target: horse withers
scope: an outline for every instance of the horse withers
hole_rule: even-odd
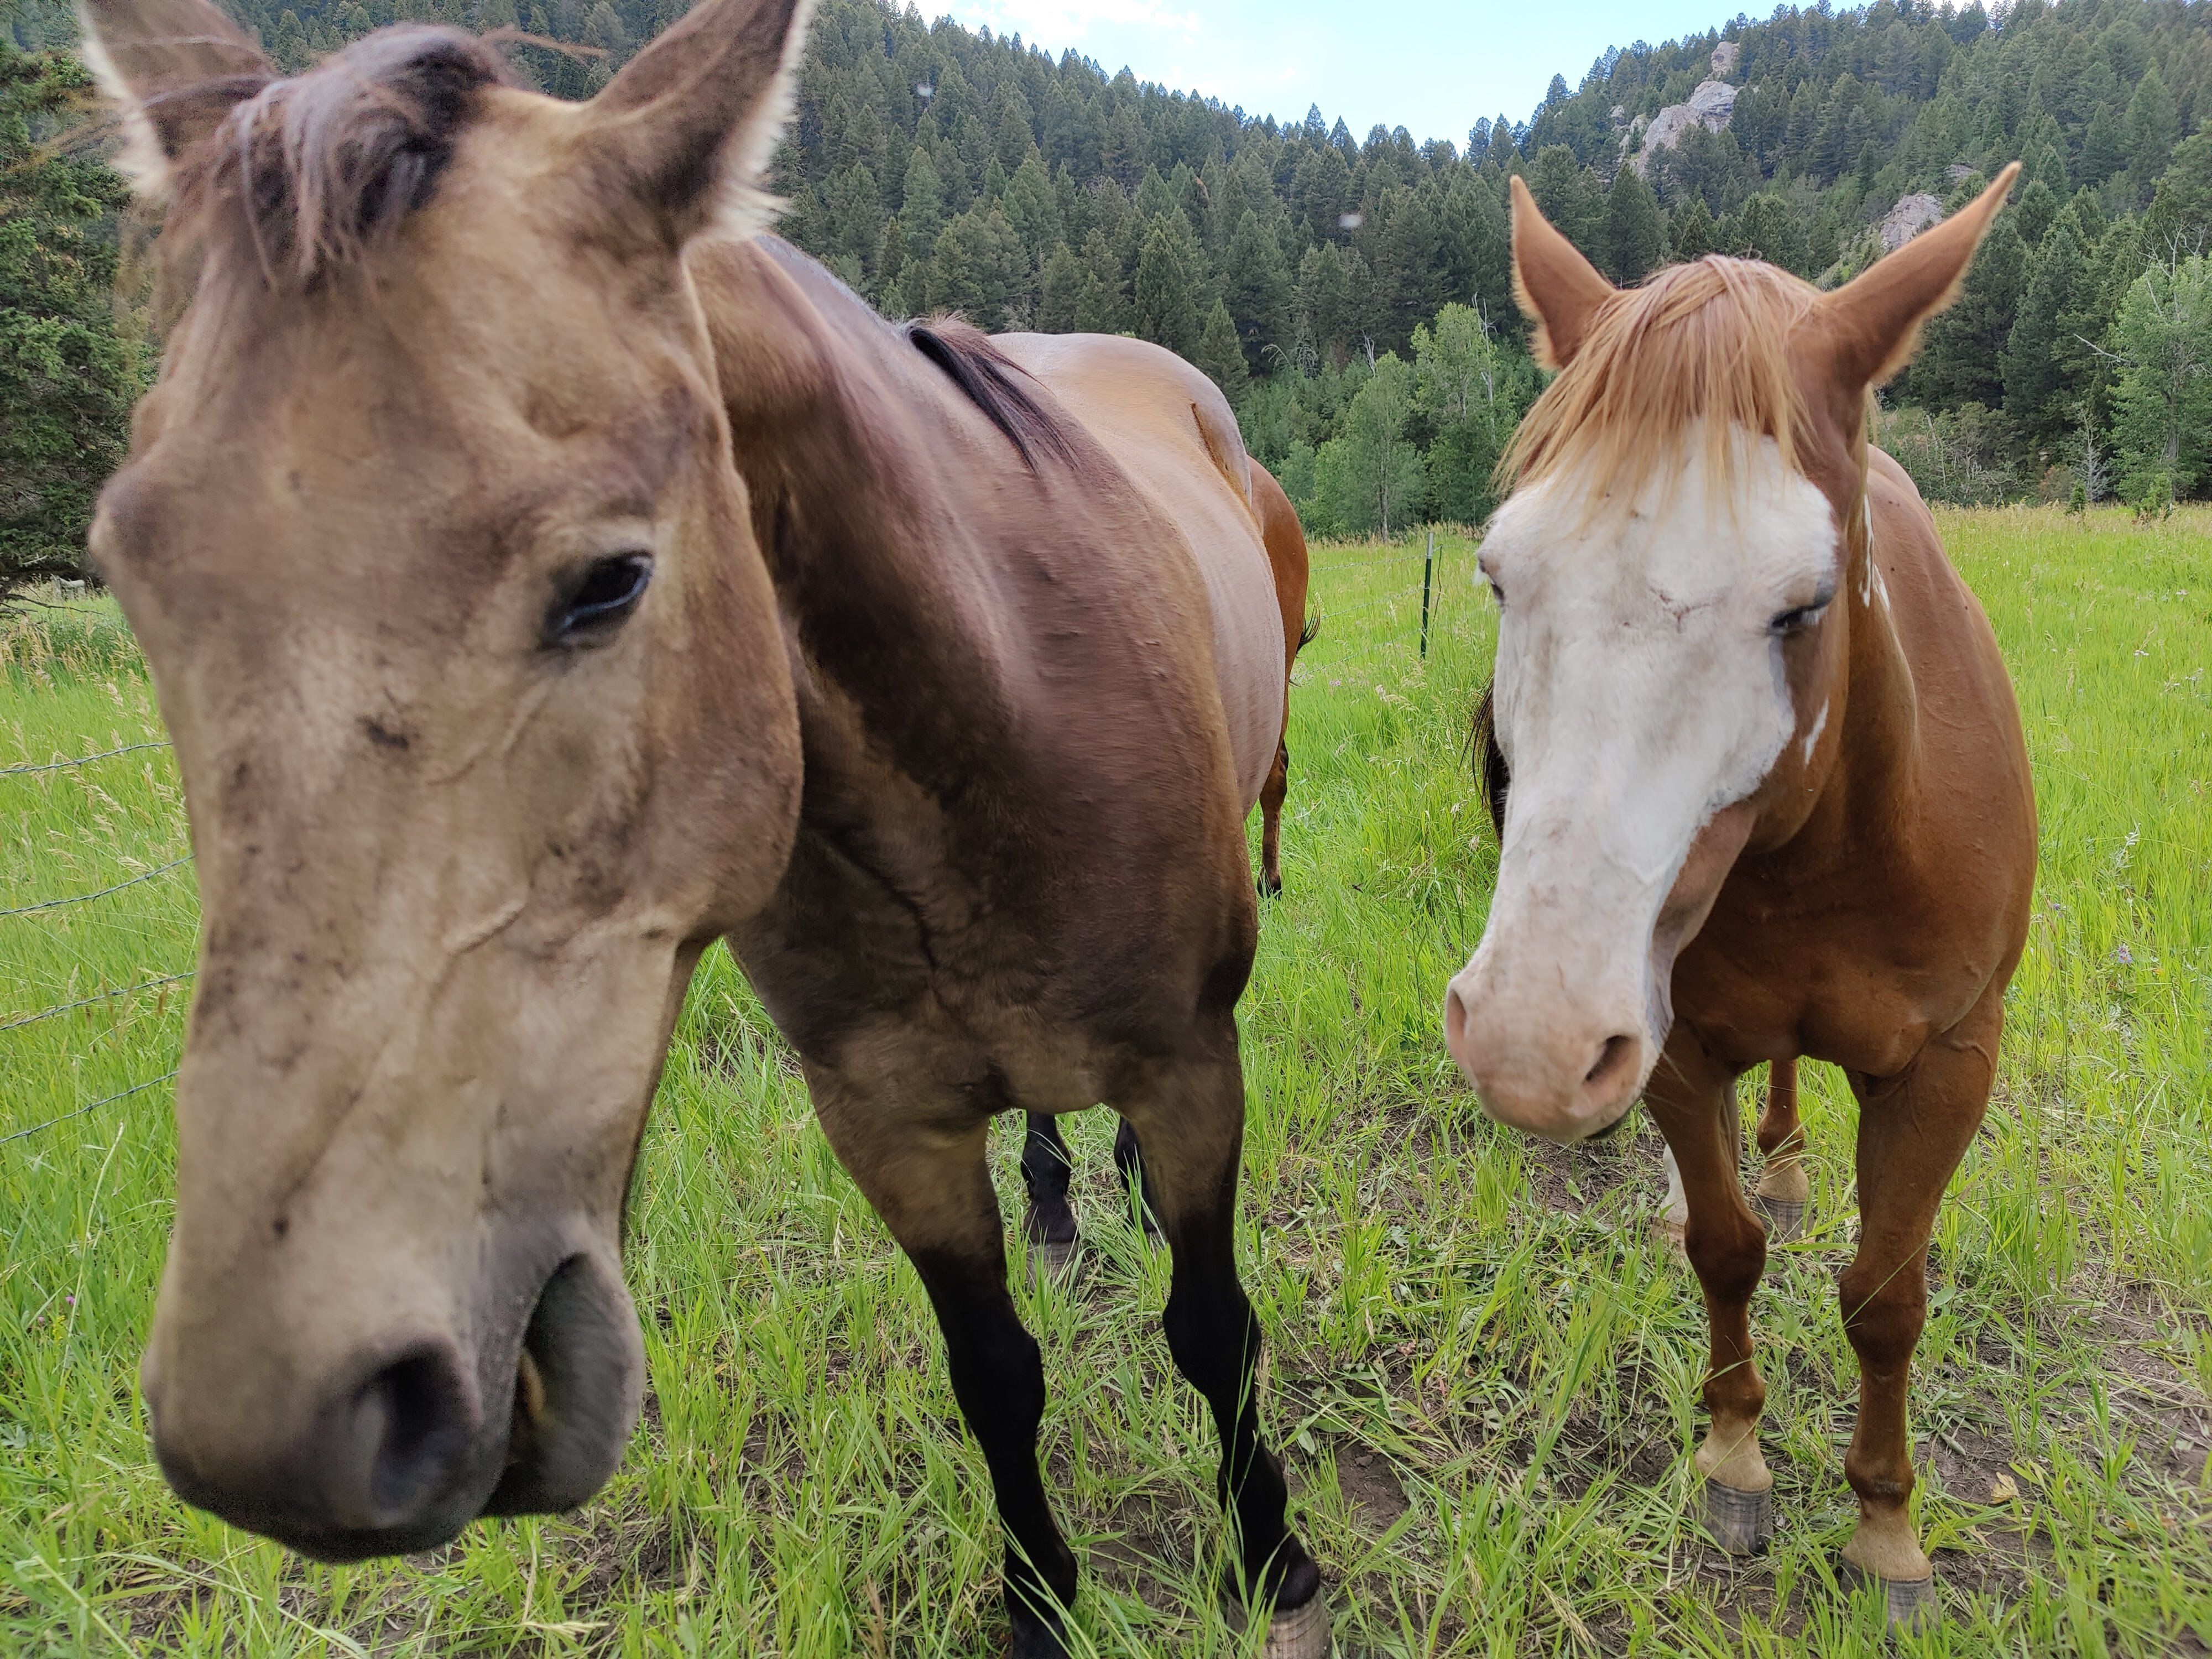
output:
[[[1908,1514],[1907,1371],[1924,1320],[1926,1250],[1941,1194],[1983,1117],[1996,1063],[2004,993],[2025,941],[2035,857],[2035,811],[2019,715],[1993,635],[1903,470],[1865,441],[1869,393],[1909,356],[1919,325],[1948,301],[2018,170],[2011,167],[1978,200],[1831,294],[1758,262],[1714,258],[1664,270],[1640,290],[1615,291],[1514,185],[1515,282],[1546,362],[1560,371],[1518,434],[1508,460],[1516,479],[1480,556],[1502,608],[1485,775],[1505,791],[1498,883],[1480,946],[1445,996],[1448,1044],[1492,1117],[1562,1142],[1601,1133],[1644,1097],[1680,1170],[1686,1254],[1703,1285],[1710,1320],[1709,1429],[1695,1453],[1710,1530],[1729,1550],[1757,1548],[1771,1528],[1771,1479],[1757,1440],[1765,1391],[1753,1360],[1747,1306],[1765,1266],[1765,1238],[1740,1188],[1734,1082],[1760,1061],[1790,1081],[1801,1055],[1842,1066],[1856,1097],[1860,1241],[1838,1285],[1845,1330],[1862,1365],[1861,1410],[1844,1467],[1861,1510],[1844,1559],[1884,1584],[1893,1620],[1934,1606],[1933,1571]]]
[[[1259,497],[1229,409],[1205,376],[1153,346],[887,325],[823,269],[766,235],[762,179],[791,102],[804,0],[705,0],[581,106],[522,89],[492,47],[450,27],[397,27],[284,78],[205,0],[89,0],[90,55],[125,112],[139,184],[170,204],[163,248],[190,270],[192,292],[94,526],[93,551],[143,642],[184,775],[204,902],[198,987],[177,1086],[179,1197],[142,1380],[161,1467],[185,1498],[315,1556],[340,1560],[432,1547],[479,1516],[561,1510],[586,1499],[618,1462],[641,1402],[642,1339],[620,1271],[623,1201],[678,1006],[700,953],[726,936],[799,1057],[826,1137],[915,1267],[943,1328],[954,1393],[988,1462],[1008,1540],[1005,1600],[1023,1659],[1061,1656],[1078,1565],[1054,1522],[1036,1455],[1044,1368],[1007,1291],[1003,1230],[984,1154],[994,1114],[1115,1105],[1135,1127],[1173,1260],[1168,1345],[1215,1413],[1237,1561],[1227,1591],[1268,1622],[1271,1651],[1317,1656],[1328,1643],[1317,1569],[1286,1523],[1284,1474],[1261,1439],[1254,1379],[1260,1336],[1232,1257],[1243,1096],[1235,1016],[1257,933],[1243,819],[1278,755],[1286,670]]]

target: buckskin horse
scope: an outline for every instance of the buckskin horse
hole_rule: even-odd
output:
[[[1215,1413],[1237,1564],[1226,1590],[1284,1656],[1325,1652],[1328,1618],[1253,1389],[1260,1334],[1233,1261],[1243,1094],[1234,1013],[1254,953],[1257,908],[1242,823],[1279,749],[1285,652],[1249,466],[1225,402],[1196,370],[1141,342],[894,326],[763,228],[763,173],[791,105],[805,0],[705,0],[581,106],[521,88],[492,46],[454,28],[394,27],[285,78],[204,0],[89,0],[89,46],[191,293],[92,531],[92,552],[143,642],[184,775],[204,903],[198,987],[179,1076],[177,1214],[141,1376],[159,1461],[185,1498],[317,1558],[344,1560],[434,1547],[477,1517],[573,1507],[617,1465],[641,1405],[642,1339],[619,1270],[623,1195],[680,1001],[701,952],[726,936],[800,1060],[825,1136],[917,1270],[944,1332],[952,1389],[988,1463],[1008,1540],[1004,1593],[1017,1655],[1061,1656],[1078,1565],[1054,1522],[1035,1451],[1046,1379],[1012,1303],[986,1145],[994,1114],[1115,1106],[1135,1127],[1173,1261],[1169,1349]]]
[[[1498,881],[1481,944],[1444,999],[1447,1043],[1493,1118],[1564,1142],[1605,1131],[1644,1096],[1678,1165],[1687,1211],[1684,1244],[1710,1314],[1709,1429],[1694,1454],[1708,1528],[1727,1550],[1756,1549],[1772,1528],[1771,1477],[1758,1445],[1764,1389],[1753,1358],[1747,1307],[1765,1263],[1765,1237],[1740,1188],[1734,1082],[1759,1061],[1791,1078],[1801,1055],[1842,1066],[1857,1100],[1858,1249],[1838,1285],[1844,1323],[1861,1367],[1861,1408],[1844,1468],[1860,1508],[1844,1561],[1883,1584],[1889,1617],[1905,1623],[1935,1607],[1933,1570],[1912,1527],[1905,1407],[1910,1361],[1924,1321],[1926,1248],[1942,1190],[1983,1118],[1997,1060],[2004,992],[2024,945],[2037,845],[2033,799],[2017,708],[1992,634],[1905,473],[1865,440],[1869,391],[1906,361],[1921,323],[1948,301],[2018,170],[2014,166],[1975,202],[1831,294],[1760,263],[1717,258],[1667,269],[1638,290],[1615,291],[1514,185],[1514,272],[1543,361],[1559,369],[1508,452],[1515,484],[1479,556],[1503,609],[1483,770],[1504,795]]]

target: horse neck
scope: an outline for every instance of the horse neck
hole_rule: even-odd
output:
[[[830,679],[896,725],[914,716],[881,706],[912,692],[890,684],[893,665],[905,681],[926,676],[941,702],[969,709],[979,721],[999,698],[1000,666],[989,620],[976,614],[986,585],[973,580],[978,516],[966,494],[988,483],[968,477],[933,447],[933,432],[946,415],[937,371],[823,270],[781,243],[767,240],[709,251],[692,271],[708,321],[738,470],[748,487],[753,529],[808,677]]]
[[[1869,495],[1862,489],[1849,544],[1845,589],[1849,629],[1848,649],[1842,654],[1842,684],[1832,690],[1842,722],[1838,762],[1830,780],[1848,822],[1893,824],[1909,816],[1918,792],[1920,761],[1918,698],[1912,667],[1905,649],[1875,556],[1876,533]]]

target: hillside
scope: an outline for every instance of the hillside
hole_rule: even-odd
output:
[[[2020,156],[2027,174],[1960,301],[1888,400],[1919,411],[1892,432],[1930,493],[1979,500],[2034,490],[2182,496],[2211,487],[2212,307],[2202,253],[2212,221],[2212,6],[2168,0],[2092,0],[1950,12],[1887,0],[1853,12],[1780,9],[1770,21],[1604,54],[1573,88],[1559,76],[1528,118],[1479,120],[1463,148],[1375,128],[1360,140],[1316,110],[1289,126],[1065,58],[865,0],[823,0],[780,173],[793,205],[783,230],[890,314],[959,308],[986,326],[1130,331],[1190,356],[1237,399],[1255,453],[1279,471],[1316,527],[1357,532],[1426,515],[1477,520],[1488,511],[1487,467],[1537,383],[1509,295],[1504,179],[1522,172],[1546,210],[1616,281],[1710,251],[1755,253],[1823,282],[1848,276]],[[665,0],[233,0],[287,67],[402,15],[526,30],[591,55],[516,46],[518,59],[549,91],[584,96],[683,7]],[[70,24],[55,0],[29,0],[13,26],[23,47],[65,44]]]

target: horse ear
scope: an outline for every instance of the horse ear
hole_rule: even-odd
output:
[[[790,115],[812,0],[703,0],[626,66],[588,106],[587,150],[611,175],[607,182],[625,204],[642,209],[673,246],[710,228],[731,235],[747,236],[766,225],[780,205],[763,187],[768,165]]]
[[[246,35],[208,0],[82,0],[80,52],[104,93],[119,109],[126,137],[117,164],[143,197],[162,198],[177,164],[217,127],[236,104],[254,95],[275,76],[273,67]]]
[[[1618,291],[1597,271],[1566,237],[1547,222],[1521,175],[1511,176],[1513,276],[1516,298],[1525,315],[1538,326],[1533,352],[1539,365],[1553,370],[1565,368],[1581,345],[1596,311]]]
[[[1976,199],[1949,219],[1912,239],[1841,289],[1823,297],[1814,314],[1820,326],[1820,347],[1835,382],[1852,398],[1897,372],[1914,353],[1921,325],[1947,307],[1955,296],[1980,243],[2021,168],[2015,161]]]

